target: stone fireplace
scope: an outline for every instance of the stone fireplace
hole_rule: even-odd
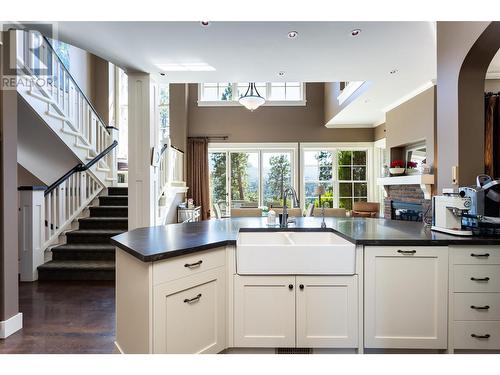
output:
[[[431,204],[431,199],[425,199],[420,185],[390,185],[386,187],[387,196],[384,201],[384,218],[389,219],[417,221],[422,221],[421,217],[423,216]],[[415,219],[415,212],[421,212],[419,219]],[[398,210],[398,214],[394,212]],[[408,202],[408,205],[403,204]]]
[[[431,206],[431,196],[432,186],[434,182],[434,175],[410,175],[408,176],[386,177],[376,179],[378,184],[385,188],[384,211],[384,218],[396,220],[421,221],[423,217]]]

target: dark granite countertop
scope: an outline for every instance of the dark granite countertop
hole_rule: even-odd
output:
[[[235,218],[204,221],[200,222],[141,228],[136,229],[113,237],[110,242],[144,262],[151,262],[236,243],[239,231],[330,231],[339,235],[352,243],[366,245],[433,246],[460,245],[500,245],[500,238],[476,237],[459,237],[431,231],[425,228],[422,223],[396,221],[381,219],[359,218],[326,218],[327,229],[320,229],[321,218],[309,217],[297,218],[296,224],[290,224],[288,229],[271,228],[266,225],[266,218]]]

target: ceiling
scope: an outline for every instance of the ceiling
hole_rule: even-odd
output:
[[[167,82],[196,82],[301,81],[306,82],[371,81],[370,89],[346,108],[334,120],[330,126],[372,126],[384,121],[385,109],[427,84],[436,77],[436,37],[434,22],[212,22],[205,28],[198,22],[58,22],[59,39],[91,52],[127,70],[142,71],[153,74],[157,79]],[[172,64],[191,65],[208,65],[216,69],[212,71],[164,71],[165,77],[159,76],[163,66]],[[288,39],[288,31],[298,31],[298,38]],[[358,37],[350,36],[353,29],[362,29]],[[277,77],[280,71],[285,71],[285,77]],[[396,68],[397,74],[388,73]]]
[[[500,78],[500,50],[499,50],[494,57],[489,66],[488,71],[489,74],[493,73],[497,73],[498,77],[496,78]]]

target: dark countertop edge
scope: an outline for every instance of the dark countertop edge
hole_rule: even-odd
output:
[[[175,250],[171,250],[156,254],[144,256],[136,251],[111,238],[110,241],[114,245],[138,259],[144,262],[153,262],[190,254],[223,246],[236,244],[236,240],[224,240],[205,244],[189,248]]]
[[[331,232],[343,238],[356,245],[373,246],[434,246],[465,245],[463,238],[441,240],[435,239],[372,239],[356,240],[332,228],[291,228],[240,228],[239,232],[275,232],[284,231],[307,232]],[[190,254],[219,247],[236,244],[236,240],[228,239],[204,244],[188,248],[174,250],[170,250],[152,255],[145,256],[130,248],[122,243],[111,238],[111,243],[140,260],[144,262],[153,262]],[[467,238],[466,245],[499,245],[499,239],[471,238]]]

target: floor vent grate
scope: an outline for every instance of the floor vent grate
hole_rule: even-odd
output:
[[[312,349],[310,348],[276,348],[275,351],[276,354],[312,354]]]

